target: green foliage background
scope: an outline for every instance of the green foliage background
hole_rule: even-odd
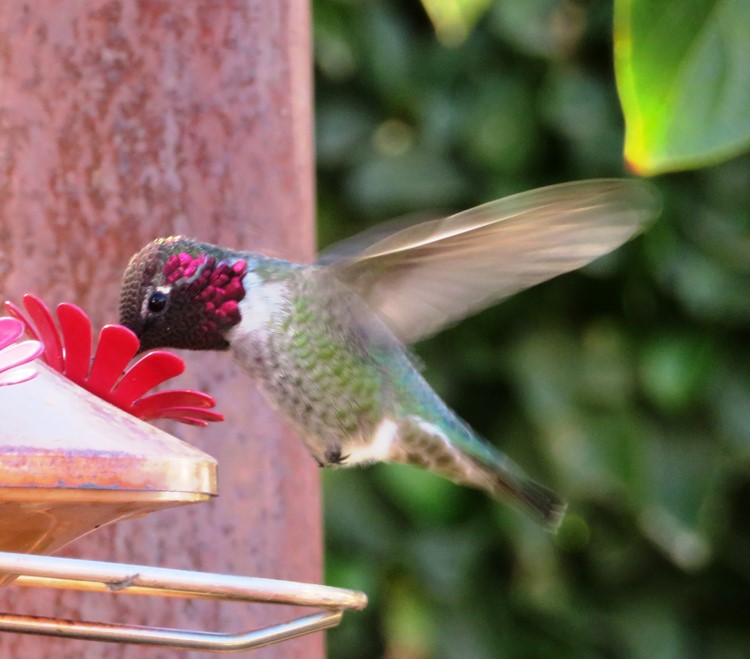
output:
[[[529,290],[416,347],[428,379],[459,414],[539,479],[569,497],[569,515],[556,537],[482,495],[404,466],[326,473],[327,583],[365,590],[371,600],[366,612],[347,615],[342,626],[328,635],[331,658],[543,658],[730,659],[750,656],[750,473],[747,460],[750,449],[750,159],[746,156],[709,169],[657,179],[665,201],[664,214],[646,234],[588,268]],[[622,175],[623,130],[612,70],[611,2],[508,0],[493,3],[464,43],[443,47],[416,1],[314,0],[320,242],[323,246],[381,220],[420,209],[460,209],[513,192],[567,180]]]

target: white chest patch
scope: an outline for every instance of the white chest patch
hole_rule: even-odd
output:
[[[385,418],[377,427],[369,444],[360,444],[352,446],[351,450],[347,450],[348,456],[346,460],[347,464],[364,464],[388,460],[390,455],[393,444],[397,437],[398,433],[398,424],[393,420]]]
[[[246,292],[245,297],[238,303],[242,321],[226,334],[231,345],[241,341],[249,335],[265,335],[271,325],[273,316],[280,310],[286,302],[284,295],[284,286],[279,283],[264,284],[257,275],[251,272],[245,275],[242,282]]]

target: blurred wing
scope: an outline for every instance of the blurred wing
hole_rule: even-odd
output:
[[[403,227],[388,225],[341,243],[322,255],[318,263],[329,267],[335,276],[360,295],[377,311],[399,338],[406,342],[417,341],[509,295],[558,275],[578,268],[624,243],[660,212],[660,197],[651,185],[643,181],[623,179],[600,179],[556,185],[511,196],[444,218]]]

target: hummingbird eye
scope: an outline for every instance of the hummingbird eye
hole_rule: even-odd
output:
[[[167,302],[167,295],[161,291],[155,291],[149,296],[147,307],[149,312],[155,313],[157,314],[162,312],[166,308]]]

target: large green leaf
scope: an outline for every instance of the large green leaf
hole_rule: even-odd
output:
[[[617,82],[626,122],[625,158],[633,169],[645,175],[708,165],[738,153],[750,145],[750,41],[747,37],[747,27],[750,23],[750,2],[746,0],[615,0],[615,55]]]

